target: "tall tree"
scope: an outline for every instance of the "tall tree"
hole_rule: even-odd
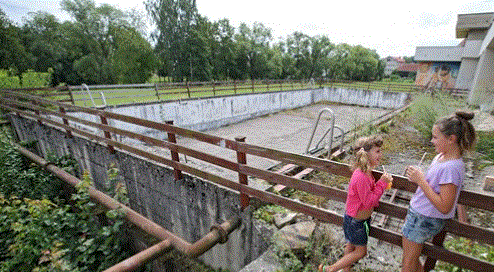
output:
[[[23,42],[26,47],[33,57],[32,68],[36,71],[41,72],[45,72],[56,67],[58,63],[63,57],[65,54],[65,48],[62,48],[60,32],[60,24],[54,15],[44,12],[38,11],[40,12],[30,13],[28,18],[22,28],[23,32]]]
[[[209,47],[210,47],[212,71],[212,78],[215,80],[219,80],[236,79],[241,78],[237,69],[235,59],[235,43],[234,39],[235,29],[230,23],[228,19],[223,19],[210,23]]]
[[[66,78],[69,83],[76,84],[84,83],[93,84],[134,83],[146,81],[145,75],[149,75],[154,69],[154,62],[149,55],[150,44],[146,41],[134,26],[138,17],[134,17],[108,4],[97,6],[93,0],[62,0],[61,5],[73,18],[74,22],[65,22],[61,28],[64,38],[64,46],[67,50],[67,63],[73,63],[72,69],[77,73],[75,78],[73,74]],[[123,48],[135,53],[122,62]],[[139,71],[138,69],[145,69],[131,77],[127,70]],[[128,65],[115,70],[115,63]],[[142,59],[149,59],[150,63],[142,64]],[[123,39],[122,35],[129,35]]]
[[[251,29],[246,23],[241,23],[239,27],[238,32],[235,36],[237,61],[237,65],[240,66],[243,73],[248,75],[248,78],[253,79],[258,79],[267,78],[271,71],[269,66],[270,58],[276,55],[271,52],[270,43],[272,39],[271,29],[266,27],[261,23],[255,21]]]
[[[22,42],[22,35],[21,30],[10,21],[2,10],[0,8],[0,68],[7,69],[12,68],[18,72],[22,72],[30,68],[32,56],[28,53],[25,47]]]
[[[287,38],[287,53],[295,60],[296,74],[296,78],[305,78],[305,79],[322,76],[324,69],[327,68],[328,62],[327,60],[331,52],[335,46],[331,43],[329,38],[323,35],[312,37],[300,32],[295,32]]]
[[[171,76],[174,80],[181,81],[185,77],[192,77],[190,70],[192,60],[191,59],[190,49],[197,46],[197,36],[192,37],[197,29],[193,28],[197,23],[199,15],[197,9],[195,0],[146,0],[145,5],[147,10],[155,24],[156,29],[152,36],[156,42],[155,50],[162,61],[160,72],[164,75]],[[196,43],[189,46],[188,41],[193,41]]]
[[[154,54],[153,49],[148,41],[144,39],[136,29],[132,28],[121,28],[116,31],[114,36],[115,50],[112,60],[113,71],[117,76],[117,81],[120,83],[142,83],[149,79],[157,64],[157,60]]]

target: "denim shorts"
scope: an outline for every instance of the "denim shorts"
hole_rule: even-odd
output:
[[[436,235],[442,230],[446,223],[446,219],[428,217],[416,212],[411,207],[408,211],[403,228],[402,229],[403,236],[409,240],[414,242],[418,244],[422,244],[426,241],[432,238]]]
[[[368,240],[368,236],[370,224],[370,218],[363,220],[359,220],[352,217],[346,214],[345,214],[343,227],[346,241],[354,245],[363,246],[367,245]]]

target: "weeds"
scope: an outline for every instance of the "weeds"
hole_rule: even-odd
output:
[[[424,139],[430,139],[432,127],[438,118],[452,114],[456,110],[467,106],[465,100],[455,100],[447,95],[438,93],[433,96],[426,94],[421,94],[416,96],[412,105],[410,106],[409,111],[411,115],[414,128],[417,129]]]
[[[132,255],[126,241],[122,239],[124,231],[123,213],[119,210],[104,210],[89,199],[88,188],[93,185],[90,176],[86,173],[83,180],[77,188],[77,192],[68,199],[62,197],[63,188],[62,181],[47,173],[40,167],[30,162],[17,152],[7,139],[3,138],[0,143],[0,271],[34,271],[38,272],[51,271],[101,271]],[[49,159],[56,165],[70,171],[75,169],[75,162],[67,157],[56,158],[52,155]],[[125,188],[120,185],[115,196],[125,200],[126,193]]]
[[[481,131],[477,131],[477,152],[478,152],[486,156],[490,161],[494,161],[494,131],[488,132]]]

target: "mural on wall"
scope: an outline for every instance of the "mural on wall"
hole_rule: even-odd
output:
[[[419,64],[416,78],[415,85],[424,86],[427,90],[434,89],[439,89],[441,90],[455,87],[456,79],[459,71],[460,63],[444,62],[423,62]]]

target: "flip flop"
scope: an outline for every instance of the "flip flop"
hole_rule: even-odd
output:
[[[327,265],[320,264],[318,268],[318,272],[325,272],[327,267],[330,267]]]

